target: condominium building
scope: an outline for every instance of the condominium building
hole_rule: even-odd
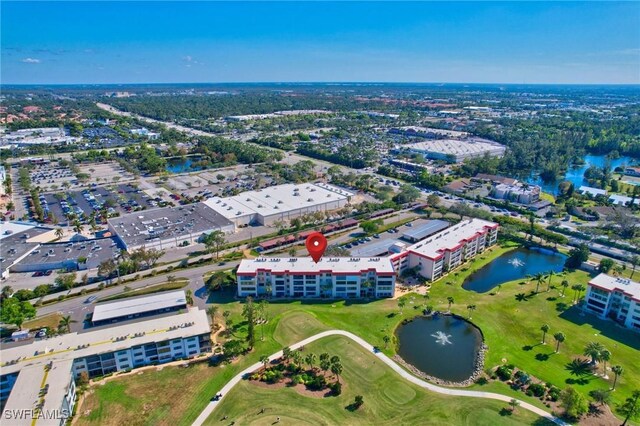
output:
[[[400,274],[409,269],[415,269],[418,274],[432,281],[437,280],[445,273],[454,269],[463,263],[497,242],[498,224],[478,219],[463,221],[420,242],[408,247],[403,251],[391,255],[390,259],[397,273]]]
[[[270,295],[274,297],[346,298],[373,297],[392,297],[395,292],[395,273],[389,259],[385,257],[369,258],[322,258],[317,264],[310,258],[259,258],[251,260],[241,260],[237,273],[238,295],[242,297],[251,296]]]
[[[194,357],[211,351],[210,328],[206,312],[193,307],[185,313],[157,318],[139,322],[111,327],[101,327],[94,330],[68,334],[3,348],[0,369],[0,403],[3,407],[3,420],[16,413],[25,413],[21,419],[12,418],[12,425],[33,425],[32,419],[37,416],[37,425],[64,425],[72,411],[75,400],[75,380],[83,373],[92,378],[151,364],[156,364]]]
[[[609,318],[627,327],[636,331],[640,331],[640,283],[632,281],[629,279],[618,277],[613,277],[603,273],[590,280],[585,298],[585,309],[589,312],[593,313],[603,318]]]

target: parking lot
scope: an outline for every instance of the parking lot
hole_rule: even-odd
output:
[[[51,163],[35,164],[30,171],[30,177],[32,186],[36,187],[40,187],[42,192],[53,191],[63,188],[71,188],[79,186],[78,180],[69,167],[60,166],[57,162],[49,162]]]
[[[129,184],[123,184],[106,186],[98,186],[94,184],[91,188],[80,191],[72,191],[63,193],[47,194],[43,196],[48,210],[56,216],[60,222],[64,223],[67,216],[73,213],[83,222],[83,216],[88,216],[105,208],[110,217],[158,206],[151,196],[141,190]]]
[[[237,191],[244,191],[256,189],[257,183],[262,187],[272,184],[272,179],[268,176],[260,175],[260,183],[254,177],[250,177],[247,173],[254,173],[251,169],[243,165],[232,168],[207,171],[196,173],[172,176],[167,180],[166,185],[168,189],[183,195],[191,197],[195,197],[200,195],[206,198],[214,196],[226,196],[231,195]],[[218,178],[224,176],[223,180]]]

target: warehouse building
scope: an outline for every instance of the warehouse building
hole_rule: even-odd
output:
[[[486,154],[493,157],[502,157],[506,150],[505,146],[491,140],[475,137],[469,137],[462,139],[440,139],[428,140],[408,145],[402,145],[398,148],[405,148],[412,152],[423,155],[426,158],[437,160],[442,160],[459,163],[464,161],[465,159],[482,157]]]
[[[392,297],[395,293],[395,273],[389,259],[385,257],[371,258],[323,258],[317,263],[310,258],[268,258],[261,257],[251,260],[242,260],[238,268],[237,275],[238,297],[269,295],[276,297],[313,298],[331,298]]]
[[[178,290],[154,295],[134,298],[128,298],[123,300],[110,303],[99,304],[95,306],[91,320],[93,325],[96,326],[152,315],[176,311],[187,308],[186,296],[184,291]]]
[[[169,362],[175,360],[192,358],[211,351],[209,319],[204,311],[194,308],[185,313],[158,318],[136,323],[134,328],[130,324],[77,333],[70,333],[48,339],[36,340],[31,343],[3,348],[0,367],[1,403],[5,410],[33,410],[34,415],[45,413],[53,418],[38,418],[37,425],[64,425],[72,412],[76,395],[75,380],[84,372],[91,378],[152,364]],[[27,418],[10,424],[21,425],[32,425],[32,418]]]
[[[427,279],[434,281],[446,273],[456,268],[466,261],[472,258],[497,242],[498,224],[478,219],[463,221],[420,242],[408,247],[399,253],[389,256],[397,273],[400,274],[409,269],[415,269],[418,274]]]
[[[184,206],[161,208],[132,213],[108,220],[109,228],[126,250],[130,251],[143,247],[148,248],[164,249],[197,243],[203,235],[217,230],[226,233],[234,232],[234,226],[232,222],[203,203],[196,203]]]
[[[27,222],[0,222],[0,278],[5,279],[9,277],[10,272],[14,266],[39,247],[42,241],[48,241],[55,238],[55,231],[51,228],[43,227]]]
[[[589,281],[585,299],[585,309],[589,312],[593,313],[604,319],[611,319],[626,327],[636,331],[640,331],[640,283],[621,277],[613,277],[602,273]]]
[[[235,196],[222,198],[214,197],[204,201],[206,205],[222,216],[231,221],[237,226],[253,224],[262,225],[270,225],[277,221],[288,221],[302,215],[319,211],[332,211],[343,207],[350,201],[353,193],[325,183],[306,183],[304,184],[286,184],[269,187],[259,190],[244,192]]]

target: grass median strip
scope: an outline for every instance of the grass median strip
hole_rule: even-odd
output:
[[[173,290],[177,290],[185,287],[188,283],[188,279],[177,279],[179,280],[159,284],[146,287],[140,289],[125,291],[122,293],[98,299],[98,302],[104,302],[118,300],[133,297],[152,294],[167,291]]]

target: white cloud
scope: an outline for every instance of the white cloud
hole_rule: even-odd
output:
[[[29,58],[22,59],[22,61],[20,62],[32,64],[36,64],[42,62],[38,59],[34,58],[27,57]]]

